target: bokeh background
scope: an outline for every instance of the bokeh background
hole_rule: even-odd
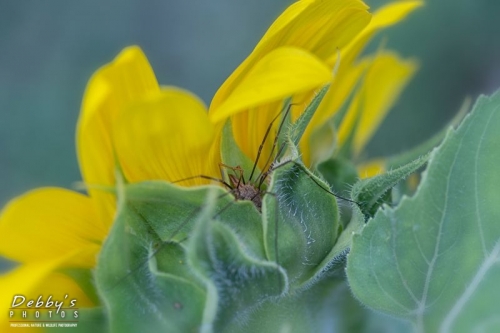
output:
[[[139,44],[148,56],[161,83],[177,85],[195,92],[208,104],[216,89],[253,48],[270,24],[292,0],[256,0],[250,1],[216,0],[209,1],[193,0],[180,1],[158,0],[94,0],[78,1],[56,0],[46,1],[25,0],[21,1],[2,1],[0,7],[0,207],[9,199],[34,187],[47,186],[73,187],[80,178],[75,152],[74,131],[86,82],[95,69],[112,59],[124,46]],[[426,5],[403,23],[381,34],[387,48],[395,49],[404,56],[418,58],[420,70],[368,147],[369,154],[373,156],[394,154],[420,142],[442,128],[458,109],[467,95],[474,97],[481,93],[491,93],[500,86],[500,0],[428,0]],[[382,0],[366,0],[374,10],[387,1]],[[374,42],[375,49],[383,39]]]

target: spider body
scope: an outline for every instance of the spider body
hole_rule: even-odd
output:
[[[252,202],[255,206],[259,212],[261,212],[262,204],[262,197],[265,192],[261,191],[257,186],[252,183],[245,183],[242,177],[238,178],[233,175],[229,175],[230,182],[233,187],[231,191],[234,196],[237,200],[247,200]]]

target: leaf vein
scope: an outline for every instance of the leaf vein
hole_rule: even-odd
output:
[[[403,304],[401,303],[389,293],[385,289],[381,284],[378,278],[377,272],[374,269],[374,265],[372,264],[375,262],[372,256],[373,252],[373,237],[371,237],[370,240],[370,252],[369,250],[370,256],[370,264],[371,262],[370,269],[378,286],[383,293],[388,297],[396,304],[402,308],[404,310],[409,313],[413,312],[412,311],[412,310],[408,308]]]
[[[463,143],[463,135],[458,143],[458,146],[455,150],[453,160],[449,168],[450,172],[446,173],[446,187],[444,199],[444,203],[439,224],[438,232],[436,238],[436,243],[434,249],[434,253],[430,263],[426,278],[424,284],[424,288],[417,312],[417,325],[419,333],[424,331],[423,319],[426,308],[426,303],[430,284],[432,275],[434,271],[434,267],[439,256],[439,250],[441,243],[441,237],[443,233],[443,227],[445,220],[446,213],[448,209],[448,203],[450,196],[450,180],[453,169],[454,170],[458,155],[458,153]],[[470,122],[466,131],[467,133],[470,128]]]
[[[496,245],[485,259],[481,265],[477,273],[473,278],[471,282],[464,291],[461,296],[448,313],[441,324],[440,331],[444,333],[450,332],[451,326],[473,294],[485,276],[489,269],[495,265],[500,258],[500,238],[496,243]]]
[[[392,234],[392,251],[394,260],[396,265],[396,269],[405,289],[407,292],[409,294],[417,305],[419,301],[409,286],[400,268],[398,257],[396,253],[396,239],[397,235],[396,224],[396,219],[393,212],[391,210],[389,218],[391,222]]]
[[[482,249],[484,258],[488,257],[487,256],[487,251],[482,222],[481,214],[479,208],[478,182],[478,166],[479,154],[481,150],[482,144],[483,144],[485,135],[488,130],[489,124],[490,126],[492,116],[497,113],[500,108],[498,105],[493,112],[492,111],[486,123],[486,126],[479,140],[478,147],[476,150],[476,154],[474,160],[474,170],[473,174],[474,184],[475,208],[476,219],[478,226],[479,234],[481,241]]]

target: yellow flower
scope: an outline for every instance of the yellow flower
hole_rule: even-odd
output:
[[[281,86],[281,82],[289,80],[287,76],[294,71],[294,64],[287,63],[285,58],[278,61],[280,69],[275,80],[264,82],[254,80],[255,65],[284,47],[293,47],[299,52],[308,52],[314,55],[329,68],[333,69],[340,55],[340,65],[333,79],[329,77],[325,82],[331,81],[331,86],[306,131],[300,144],[302,158],[307,165],[312,165],[325,156],[323,150],[319,149],[317,140],[313,140],[313,133],[326,124],[342,107],[360,80],[361,81],[346,116],[339,129],[338,142],[342,145],[357,125],[354,141],[354,151],[358,154],[380,123],[400,92],[414,72],[416,67],[414,62],[401,60],[394,54],[385,52],[357,61],[358,56],[366,44],[376,32],[401,20],[410,12],[421,5],[421,1],[404,1],[390,4],[379,10],[371,17],[365,4],[356,0],[322,1],[309,0],[297,2],[288,8],[274,23],[248,58],[237,68],[216,93],[210,108],[210,117],[215,122],[231,117],[234,136],[239,146],[252,160],[256,157],[258,149],[267,126],[282,107],[281,103],[284,98],[292,96],[294,91],[302,93],[294,96],[291,112],[294,120],[302,113],[315,92],[303,85],[303,90],[294,90],[292,86],[287,90]],[[270,155],[272,143],[269,139],[264,148],[263,156]],[[333,147],[330,139],[327,147]],[[262,168],[265,160],[258,165]]]
[[[332,69],[340,49],[341,63],[330,90],[305,135],[301,148],[304,160],[310,165],[314,160],[311,136],[335,114],[360,79],[365,76],[340,130],[339,141],[345,140],[342,134],[357,126],[354,148],[359,152],[412,72],[414,64],[402,62],[393,55],[385,53],[355,63],[356,59],[363,46],[375,31],[399,21],[420,2],[398,3],[378,12],[373,19],[362,2],[355,0],[324,1],[304,0],[291,5],[274,23],[252,53],[221,87],[211,103],[210,112],[196,96],[184,90],[173,87],[160,87],[146,58],[138,47],[126,48],[114,61],[98,70],[89,81],[84,97],[76,136],[78,157],[83,179],[88,189],[88,196],[59,188],[44,188],[32,191],[11,201],[0,214],[0,254],[21,264],[18,268],[0,277],[0,305],[6,312],[15,294],[21,294],[30,299],[45,295],[62,298],[66,294],[77,299],[79,307],[96,305],[99,301],[89,280],[77,282],[66,274],[77,270],[87,272],[95,266],[96,257],[112,223],[116,207],[112,189],[116,182],[115,175],[120,172],[128,183],[156,179],[171,181],[188,178],[180,185],[191,186],[208,183],[210,179],[191,177],[198,175],[219,178],[219,141],[222,125],[230,116],[236,141],[247,155],[253,159],[270,120],[276,115],[285,97],[294,96],[294,102],[301,105],[292,109],[294,119],[298,117],[316,89],[332,81]],[[377,80],[384,80],[384,88],[378,87]],[[263,154],[270,154],[269,142]]]
[[[160,87],[146,58],[138,47],[131,47],[126,49],[111,63],[98,70],[89,81],[83,101],[81,113],[77,128],[77,152],[83,178],[88,187],[88,196],[64,189],[54,188],[44,188],[32,191],[11,201],[3,210],[0,216],[0,254],[23,265],[0,278],[0,305],[7,311],[15,295],[23,295],[28,299],[37,299],[41,294],[45,300],[49,295],[62,300],[66,294],[76,299],[79,307],[93,306],[99,302],[92,289],[83,290],[77,283],[62,272],[67,269],[92,269],[95,265],[96,257],[112,223],[115,211],[115,198],[111,191],[115,183],[115,174],[119,166],[128,182],[138,182],[143,180],[160,179],[172,181],[200,174],[218,177],[218,149],[215,145],[215,128],[209,120],[206,108],[197,97],[182,89],[171,87]],[[319,68],[328,73],[316,59],[306,54],[301,54],[297,59],[298,75],[317,72]],[[210,182],[208,179],[192,178],[182,185],[194,185]],[[317,86],[323,82],[310,74]],[[91,281],[86,281],[85,285],[91,289]],[[291,56],[295,55],[295,50],[290,50]]]
[[[214,163],[201,163],[200,155],[210,149],[213,141],[214,131],[208,119],[204,105],[199,99],[190,93],[181,89],[172,87],[160,87],[157,82],[153,70],[139,47],[131,47],[124,50],[113,63],[100,69],[90,80],[84,99],[78,126],[77,145],[81,169],[85,182],[90,185],[114,185],[117,161],[128,182],[136,182],[148,179],[157,179],[174,180],[201,173],[212,174]],[[91,196],[110,196],[99,189],[90,189]],[[186,184],[191,185],[199,184],[199,180],[194,179]]]

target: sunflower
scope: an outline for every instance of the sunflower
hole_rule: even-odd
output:
[[[351,137],[353,154],[358,155],[414,71],[415,63],[399,59],[394,53],[382,51],[373,56],[358,59],[360,52],[376,31],[398,22],[421,3],[416,1],[400,2],[388,6],[371,15],[366,5],[358,0],[325,1],[305,0],[293,4],[275,21],[249,56],[221,86],[208,109],[194,94],[180,88],[160,86],[146,57],[137,46],[127,47],[110,63],[99,69],[90,79],[83,100],[76,136],[78,158],[82,176],[87,190],[86,194],[59,188],[44,188],[33,190],[9,202],[0,214],[0,254],[22,265],[0,277],[0,303],[7,312],[15,295],[23,295],[28,299],[36,299],[41,295],[53,295],[54,299],[63,299],[66,294],[77,300],[78,307],[93,307],[100,303],[92,282],[92,270],[96,264],[96,258],[112,224],[116,209],[116,200],[113,190],[119,173],[130,183],[156,179],[171,181],[184,180],[179,185],[194,186],[209,183],[211,178],[220,178],[220,141],[223,125],[230,119],[235,140],[240,148],[251,160],[255,160],[266,129],[281,108],[285,98],[292,97],[291,116],[296,120],[319,87],[332,84],[299,145],[305,165],[312,166],[332,153],[318,143],[326,137],[328,144],[344,145]],[[331,120],[347,104],[348,110],[339,128],[334,128],[334,135],[323,135]],[[264,143],[263,155],[271,154],[271,140]]]

